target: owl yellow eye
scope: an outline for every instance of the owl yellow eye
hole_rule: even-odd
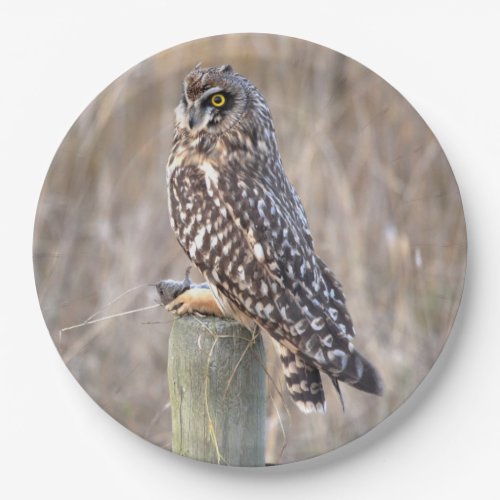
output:
[[[211,98],[211,104],[216,107],[220,108],[221,107],[225,104],[226,100],[223,94],[217,93],[218,94],[214,94]]]

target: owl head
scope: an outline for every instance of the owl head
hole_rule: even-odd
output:
[[[196,135],[200,133],[219,134],[232,129],[246,113],[250,104],[260,97],[258,90],[244,77],[234,72],[230,65],[226,65],[218,67],[202,68],[198,65],[184,78],[182,96],[179,104],[176,109],[176,119],[177,125],[190,135]]]

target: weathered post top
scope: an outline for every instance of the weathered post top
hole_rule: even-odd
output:
[[[234,321],[212,317],[185,316],[175,320],[170,336],[168,362],[168,376],[172,413],[172,451],[188,457],[213,463],[242,466],[265,466],[266,399],[265,353],[261,333],[253,333]]]

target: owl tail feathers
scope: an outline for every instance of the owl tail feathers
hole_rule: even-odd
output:
[[[280,356],[285,377],[287,388],[294,402],[302,412],[307,413],[317,412],[322,413],[326,413],[326,403],[320,374],[319,370],[306,364],[300,356],[293,353],[283,345],[279,345]]]
[[[380,375],[371,363],[359,353],[355,351],[349,358],[347,365],[342,373],[336,375],[331,377],[337,390],[341,394],[334,379],[337,379],[346,383],[362,391],[381,396],[383,393],[383,384]]]

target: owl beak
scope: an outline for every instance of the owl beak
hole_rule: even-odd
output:
[[[190,129],[192,130],[197,127],[197,126],[202,120],[202,116],[200,116],[200,112],[199,111],[196,107],[192,107],[189,111],[188,118],[188,124]]]

